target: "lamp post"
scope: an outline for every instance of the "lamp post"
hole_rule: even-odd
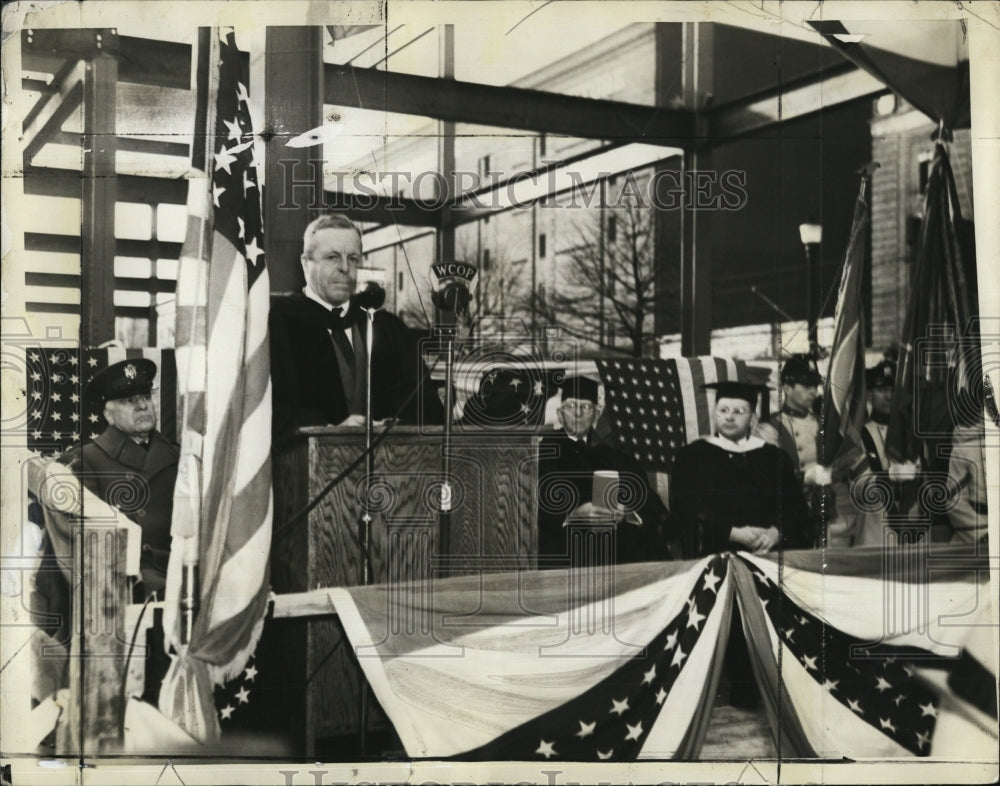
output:
[[[800,238],[804,248],[806,257],[807,319],[807,328],[810,353],[814,358],[818,356],[818,331],[817,324],[818,318],[815,295],[814,268],[814,250],[822,243],[822,226],[816,222],[814,217],[810,216],[808,221],[799,225]]]

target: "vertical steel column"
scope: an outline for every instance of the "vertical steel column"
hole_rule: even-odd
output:
[[[455,121],[439,121],[439,164],[443,182],[447,184],[448,192],[443,200],[445,206],[441,212],[441,222],[437,232],[438,262],[455,262],[455,229],[452,223],[450,205],[456,195]],[[440,78],[455,80],[455,52],[454,25],[443,25],[440,29]]]
[[[117,144],[116,129],[116,90],[118,75],[118,62],[116,56],[100,51],[85,66],[83,101],[84,118],[83,149],[83,176],[81,182],[81,314],[80,339],[82,344],[93,346],[115,338],[114,293],[115,219],[117,188],[115,165]],[[114,34],[106,30],[96,34],[99,49],[104,42],[100,39]]]
[[[683,60],[682,89],[684,106],[695,113],[695,143],[685,150],[682,161],[682,183],[685,191],[681,217],[681,300],[682,320],[681,333],[682,355],[690,356],[710,354],[711,334],[711,280],[712,272],[711,237],[712,213],[708,210],[698,210],[696,206],[696,180],[698,173],[711,171],[712,157],[706,136],[707,124],[704,113],[706,101],[713,93],[714,49],[714,28],[712,23],[683,23]]]
[[[662,336],[680,332],[680,315],[681,245],[679,241],[680,211],[675,207],[671,209],[669,200],[680,200],[679,164],[671,159],[655,165],[653,174],[656,190],[652,217],[654,268],[654,296],[653,311],[655,336]],[[682,23],[656,23],[654,27],[655,63],[654,101],[657,107],[672,108],[680,96],[678,72],[682,67]]]
[[[266,141],[264,218],[265,222],[265,251],[272,293],[299,290],[305,282],[299,259],[302,251],[302,237],[305,227],[323,208],[323,147],[319,146],[294,148],[286,147],[287,140],[323,124],[323,27],[283,27],[269,26],[266,31],[264,81],[265,137]]]

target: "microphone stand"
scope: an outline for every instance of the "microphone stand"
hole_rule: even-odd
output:
[[[446,578],[450,572],[452,487],[450,482],[451,472],[451,422],[453,405],[454,343],[457,327],[453,324],[442,324],[439,329],[446,342],[445,365],[445,415],[443,427],[442,452],[442,468],[443,478],[441,486],[439,517],[439,551],[442,557],[441,575]]]
[[[363,497],[359,534],[361,557],[360,582],[362,586],[369,585],[372,581],[370,562],[371,554],[371,537],[372,521],[370,496],[374,462],[372,447],[373,440],[372,399],[372,358],[375,308],[363,308],[367,315],[365,381],[365,493]],[[367,754],[368,694],[367,682],[362,678],[359,693],[359,747],[362,755]]]

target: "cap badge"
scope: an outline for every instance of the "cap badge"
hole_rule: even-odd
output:
[[[127,378],[131,380],[136,378],[137,374],[136,368],[133,364],[129,364],[124,367],[124,374]]]

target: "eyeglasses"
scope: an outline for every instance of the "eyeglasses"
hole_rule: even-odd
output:
[[[560,409],[576,414],[585,414],[593,412],[595,410],[595,406],[590,403],[563,403]]]
[[[737,407],[721,406],[716,409],[716,413],[721,416],[725,417],[731,414],[738,417],[745,415],[750,411],[748,407]]]

